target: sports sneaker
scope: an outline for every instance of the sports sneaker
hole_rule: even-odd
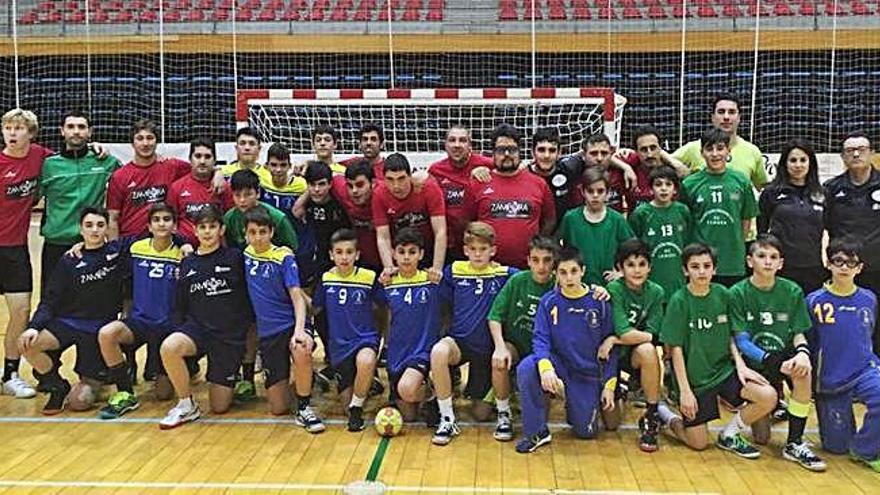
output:
[[[140,406],[135,394],[125,391],[120,391],[113,394],[108,401],[108,404],[99,411],[99,419],[116,419],[128,412],[136,409]]]
[[[826,463],[820,458],[814,454],[809,443],[804,440],[799,443],[787,443],[783,449],[782,454],[785,459],[796,462],[806,469],[811,471],[818,472],[825,471],[827,467]]]
[[[551,442],[552,436],[547,428],[546,428],[531,437],[525,437],[520,439],[516,444],[515,448],[518,453],[529,453],[533,452],[542,446]]]
[[[364,430],[365,424],[363,417],[363,407],[353,407],[349,407],[348,420],[347,428],[349,432],[356,432]]]
[[[657,451],[659,447],[657,438],[659,433],[660,425],[658,418],[654,418],[650,417],[646,414],[640,418],[638,424],[640,433],[639,442],[639,448],[644,452],[653,452]]]
[[[510,414],[509,412],[499,412],[497,416],[497,421],[493,436],[496,440],[504,442],[512,440],[514,436],[514,432]]]
[[[315,434],[325,431],[325,425],[310,406],[307,406],[297,411],[294,417],[294,421],[296,425],[304,427],[307,432]]]
[[[168,412],[166,416],[160,421],[159,429],[166,430],[171,429],[200,418],[201,412],[197,403],[191,399],[187,401],[180,402]]]
[[[860,463],[864,464],[874,471],[880,474],[880,457],[875,459],[871,460],[866,459],[850,451],[850,456],[852,460]]]
[[[13,396],[16,398],[33,398],[37,394],[33,387],[21,378],[18,373],[12,373],[11,378],[3,383],[2,389],[4,394]]]
[[[42,414],[47,415],[55,415],[61,413],[65,408],[67,401],[67,397],[71,389],[70,383],[66,380],[61,379],[60,383],[50,389],[49,398],[44,406],[42,410]]]
[[[754,446],[739,433],[728,437],[725,437],[719,435],[716,441],[716,446],[723,450],[729,451],[741,457],[749,459],[757,459],[761,455],[760,450]]]
[[[238,402],[249,402],[256,399],[256,388],[254,383],[249,381],[241,380],[236,383],[234,387],[234,400]]]
[[[446,418],[442,418],[438,426],[432,439],[433,444],[441,446],[448,445],[455,436],[459,435],[460,429],[454,421],[450,421]]]

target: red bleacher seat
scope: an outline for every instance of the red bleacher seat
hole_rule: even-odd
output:
[[[637,7],[636,0],[619,0],[617,5],[624,7]]]
[[[133,19],[133,15],[131,11],[126,10],[122,10],[115,14],[117,15],[111,17],[111,22],[123,24],[124,23],[130,23]]]
[[[617,15],[614,9],[610,7],[603,7],[599,9],[599,13],[598,18],[601,19],[618,19]]]
[[[261,0],[243,0],[245,1],[240,1],[238,6],[238,10],[250,10],[252,11],[261,9]]]
[[[826,1],[824,11],[826,15],[831,16],[835,16],[835,15],[839,17],[848,15],[848,14],[843,4],[839,3],[835,4],[834,2],[829,0],[830,1]]]
[[[38,3],[37,7],[39,11],[46,12],[53,11],[56,7],[56,3],[51,0],[45,0]]]
[[[519,20],[517,11],[516,11],[515,7],[509,5],[505,5],[499,7],[499,20],[504,21],[514,21]]]
[[[742,16],[742,13],[737,5],[731,4],[725,4],[722,10],[722,16],[730,18],[738,18]]]
[[[256,20],[266,22],[275,20],[276,16],[276,10],[269,8],[265,8],[258,12]]]
[[[189,10],[192,6],[192,0],[176,0],[174,3],[174,8],[180,11],[184,11]]]
[[[324,10],[320,8],[313,7],[309,14],[308,19],[312,21],[324,21]]]
[[[866,4],[859,1],[853,1],[850,5],[852,15],[870,15],[871,13],[870,9]]]
[[[642,5],[647,7],[660,6],[661,4],[660,0],[642,0]]]
[[[718,17],[718,14],[714,8],[710,5],[702,5],[697,8],[697,15],[702,18],[713,18]]]
[[[366,10],[359,8],[355,13],[352,20],[361,22],[370,21],[372,18],[372,11]]]
[[[296,9],[290,9],[286,10],[282,13],[281,18],[282,20],[290,22],[291,21],[298,21],[301,17],[299,13]]]
[[[804,16],[816,16],[816,7],[814,3],[808,0],[806,0],[799,6],[798,11],[799,15]]]
[[[252,11],[248,9],[240,9],[236,11],[235,18],[237,22],[246,22],[251,20],[253,15]]]
[[[349,16],[347,8],[339,2],[333,9],[330,16],[330,20],[340,22],[347,21]]]
[[[758,16],[760,14],[761,17],[769,16],[769,10],[765,4],[761,4],[760,10],[758,7],[757,3],[754,3],[754,0],[750,0],[752,3],[749,4],[747,11],[749,16],[752,17]]]
[[[643,17],[640,9],[634,6],[627,6],[629,7],[624,7],[623,12],[623,19],[640,19]]]
[[[48,23],[60,23],[63,18],[63,14],[59,11],[53,10],[46,13],[45,22]]]
[[[389,10],[388,6],[387,1],[381,5],[378,11],[377,20],[382,21],[395,20],[397,16],[392,3],[391,9],[389,15]]]
[[[404,21],[419,21],[421,16],[420,11],[411,9],[406,9],[403,14],[401,19]]]
[[[442,8],[438,9],[436,8],[432,8],[427,12],[426,20],[432,22],[438,22],[443,20],[443,12]]]
[[[567,20],[567,14],[564,6],[560,5],[554,5],[550,4],[549,9],[548,18],[552,20]]]
[[[180,22],[181,18],[180,11],[172,9],[163,11],[163,21],[167,23]]]
[[[672,8],[672,16],[675,18],[690,17],[690,12],[685,9],[682,5],[677,5]]]
[[[234,0],[220,0],[217,6],[215,7],[218,9],[227,10],[231,10],[233,6],[234,2]]]
[[[189,22],[203,22],[205,19],[205,13],[201,10],[194,9],[188,12],[187,16],[186,16]]]
[[[38,14],[34,11],[29,11],[20,17],[19,23],[24,24],[35,24],[39,22],[39,18]]]
[[[145,23],[156,22],[158,18],[157,11],[153,10],[145,10],[139,13],[138,19],[140,22]]]
[[[585,6],[575,6],[573,10],[573,15],[576,20],[589,20],[592,18],[592,14],[589,8]]]
[[[542,19],[541,5],[540,0],[524,0],[523,20],[529,20],[533,19],[533,18],[537,20]]]
[[[655,20],[666,19],[668,16],[666,10],[662,7],[658,5],[653,5],[648,8],[648,17]]]
[[[75,11],[79,9],[79,2],[76,0],[69,0],[64,2],[62,8],[67,11],[70,12]]]
[[[212,13],[211,20],[215,22],[224,22],[230,20],[230,10],[218,8]]]
[[[198,0],[197,8],[203,10],[210,10],[214,9],[215,5],[215,0]]]

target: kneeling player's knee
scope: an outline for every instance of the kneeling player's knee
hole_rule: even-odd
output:
[[[450,351],[448,347],[445,343],[441,341],[435,344],[432,348],[431,352],[430,357],[432,364],[439,363],[444,366],[448,365],[449,360],[450,356]]]
[[[418,388],[406,383],[400,382],[397,387],[397,392],[401,400],[408,403],[415,403],[419,401],[419,392]]]
[[[772,386],[768,385],[762,385],[756,388],[756,398],[759,403],[763,405],[768,406],[772,408],[775,407],[778,401],[778,396],[776,390]]]
[[[357,368],[362,369],[370,368],[374,366],[376,362],[376,352],[372,349],[368,348],[364,348],[359,351],[356,358],[356,364]]]

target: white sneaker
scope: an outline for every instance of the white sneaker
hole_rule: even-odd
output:
[[[168,412],[166,416],[160,422],[160,429],[165,430],[174,428],[181,425],[195,420],[199,418],[201,414],[199,407],[192,399],[186,402],[180,402]]]
[[[13,373],[11,378],[3,383],[3,393],[7,395],[11,395],[17,398],[31,398],[35,397],[36,393],[35,389],[32,387],[17,374],[19,373]]]

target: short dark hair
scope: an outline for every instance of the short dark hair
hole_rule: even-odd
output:
[[[849,257],[861,259],[861,253],[863,249],[863,244],[856,238],[852,236],[845,236],[832,239],[827,246],[825,251],[827,259],[831,259],[836,254],[843,254]]]
[[[722,101],[730,101],[736,104],[737,109],[738,113],[742,111],[742,103],[740,98],[734,94],[729,92],[723,92],[716,94],[712,101],[711,108],[711,113],[716,112],[717,104]]]
[[[408,175],[412,174],[411,166],[406,156],[400,153],[393,153],[385,158],[383,167],[384,173],[391,172],[404,171]]]
[[[537,235],[532,237],[527,248],[529,253],[534,250],[540,250],[549,251],[553,257],[554,261],[558,258],[559,244],[552,237]]]
[[[175,209],[170,205],[164,202],[159,202],[151,205],[148,211],[148,222],[156,213],[169,213],[172,217],[173,221],[177,222],[177,213]]]
[[[662,138],[658,130],[652,125],[648,124],[649,125],[641,125],[636,128],[634,132],[633,137],[632,143],[633,149],[638,149],[637,142],[643,136],[653,135],[658,138],[658,142],[662,140]]]
[[[78,109],[73,109],[64,113],[61,119],[61,126],[63,127],[65,123],[68,118],[81,118],[85,119],[88,127],[91,127],[91,120],[89,116],[82,110]]]
[[[244,212],[245,226],[252,223],[258,226],[266,226],[274,230],[274,224],[268,210],[262,205],[258,204]]]
[[[103,217],[105,221],[109,223],[109,215],[108,211],[104,208],[99,206],[88,206],[81,211],[79,219],[79,223],[81,224],[87,215],[97,215]]]
[[[564,246],[558,251],[557,262],[557,266],[562,263],[566,261],[575,261],[579,266],[583,267],[585,266],[583,258],[580,251],[576,247],[572,246]]]
[[[210,149],[212,154],[216,159],[216,146],[213,140],[207,137],[197,137],[190,142],[189,157],[191,158],[194,152],[197,147],[204,147]]]
[[[223,226],[224,215],[220,208],[214,204],[208,204],[197,213],[195,220],[196,225],[207,223],[218,223]]]
[[[331,248],[336,244],[340,242],[354,242],[357,246],[357,235],[355,231],[351,229],[347,228],[337,229],[331,236],[330,239],[330,244]]]
[[[784,254],[782,242],[774,235],[767,233],[763,233],[758,235],[756,239],[750,244],[748,252],[750,256],[755,254],[759,248],[763,248],[770,247],[776,249],[784,258]]]
[[[686,267],[692,257],[704,255],[710,255],[713,265],[717,265],[717,255],[715,250],[707,244],[698,242],[687,245],[683,250],[681,255],[682,265]]]
[[[233,173],[230,179],[230,187],[233,192],[249,189],[259,192],[260,190],[260,180],[258,175],[250,169],[242,169]]]
[[[670,181],[674,184],[676,189],[678,189],[680,185],[680,180],[676,171],[671,166],[663,165],[653,169],[649,175],[649,184],[653,187],[655,180],[661,179],[665,179]]]
[[[850,139],[859,138],[863,138],[869,141],[870,144],[870,139],[867,134],[862,130],[856,130],[846,134],[840,143],[841,149],[845,142]]]
[[[267,158],[274,158],[277,160],[284,161],[290,163],[290,151],[284,144],[280,143],[273,143],[269,148],[267,152]]]
[[[256,129],[248,126],[249,127],[244,127],[237,130],[235,137],[236,143],[241,136],[248,136],[252,137],[256,139],[259,144],[260,140],[260,137]]]
[[[534,148],[538,143],[543,142],[547,142],[554,143],[559,147],[561,143],[560,137],[558,131],[554,128],[541,128],[536,130],[532,137],[532,148]]]
[[[407,227],[399,230],[395,235],[393,245],[395,247],[402,245],[411,244],[418,246],[420,249],[424,249],[424,238],[418,230]]]
[[[331,181],[333,173],[329,165],[320,161],[312,160],[307,162],[305,171],[303,177],[308,184],[312,184],[322,180]]]
[[[638,238],[631,238],[621,243],[618,247],[615,258],[615,267],[621,268],[626,260],[631,257],[642,257],[646,259],[649,265],[651,264],[651,251],[648,245]]]
[[[521,133],[512,125],[506,123],[502,123],[495,127],[493,130],[490,138],[492,147],[494,147],[497,141],[497,139],[503,137],[508,138],[514,141],[519,145],[521,140]]]
[[[607,172],[601,167],[589,167],[583,172],[582,179],[582,184],[584,188],[598,182],[604,182],[606,189],[609,185],[609,180]]]
[[[311,136],[311,140],[314,141],[315,137],[320,134],[330,134],[334,142],[339,142],[339,136],[338,131],[331,126],[327,124],[319,124],[312,129]]]
[[[701,150],[719,144],[723,144],[729,148],[730,144],[730,136],[722,130],[715,127],[710,127],[703,132],[700,139]]]
[[[610,147],[612,144],[611,139],[605,134],[601,132],[593,134],[589,136],[583,141],[582,145],[582,149],[585,150],[589,149],[590,146],[601,143],[607,143]]]
[[[344,175],[347,180],[354,180],[359,176],[365,176],[370,182],[375,178],[372,166],[367,159],[356,159],[356,160],[348,165]]]
[[[373,132],[377,133],[380,142],[384,142],[385,138],[383,129],[380,124],[374,122],[370,122],[365,124],[360,127],[358,134],[361,139],[364,134],[368,133]]]
[[[158,127],[152,120],[148,119],[139,119],[131,126],[130,131],[130,141],[134,140],[135,135],[142,131],[147,131],[151,133],[158,138]]]

